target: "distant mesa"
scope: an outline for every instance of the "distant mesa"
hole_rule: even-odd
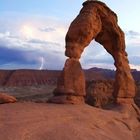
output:
[[[0,86],[3,87],[16,87],[31,86],[48,85],[52,85],[56,86],[58,80],[57,80],[61,73],[61,70],[27,70],[22,69],[24,70],[0,70]],[[101,80],[113,80],[115,77],[115,72],[114,70],[99,68],[94,67],[96,68],[84,69],[83,72],[84,70],[85,79],[86,81]],[[139,82],[140,80],[140,71],[138,71],[132,70],[131,72],[136,82]]]
[[[16,90],[14,93],[13,90],[14,88],[22,90],[23,89],[33,88],[32,91],[36,97],[37,91],[33,91],[38,87],[41,88],[42,86],[46,90],[48,86],[52,89],[51,91],[55,88],[57,84],[57,80],[61,73],[61,71],[59,70],[8,70],[0,70],[0,82],[1,92],[5,92],[8,93],[6,94],[15,95]],[[84,72],[86,83],[86,102],[91,105],[101,107],[108,103],[107,101],[112,102],[112,95],[114,87],[113,85],[114,85],[115,72],[116,71],[107,69],[99,68],[89,68],[91,69],[83,70]],[[136,92],[135,101],[140,108],[140,71],[131,71],[132,74],[135,80],[137,88]],[[24,99],[23,97],[19,90],[16,92],[18,92],[16,97],[21,100],[26,101],[26,100],[33,101],[34,97],[34,95],[32,98],[30,94],[27,89],[27,93]],[[40,101],[40,97],[41,97],[42,100],[46,100],[46,97],[48,100],[47,94],[45,97],[40,95],[41,93],[38,93],[38,97],[35,98],[35,101]],[[60,93],[60,95],[63,93],[68,92],[72,94],[75,91],[71,90],[68,91],[63,88],[59,89]],[[58,90],[54,91],[54,94],[58,95],[57,91]],[[96,90],[96,93],[98,90],[98,94],[94,94]],[[43,88],[41,92],[45,92]],[[97,98],[100,100],[95,100],[95,98]],[[51,95],[52,97],[52,92]],[[96,105],[99,104],[101,105]]]
[[[59,77],[60,71],[54,70],[0,70],[0,86],[7,87],[11,87],[30,86],[45,85],[45,84],[52,85],[56,85],[57,79],[58,75]]]

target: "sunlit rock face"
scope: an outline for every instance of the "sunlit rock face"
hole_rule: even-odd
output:
[[[133,102],[133,98],[135,95],[135,86],[133,78],[130,72],[130,69],[126,51],[125,50],[125,39],[123,31],[120,28],[117,23],[117,15],[108,7],[103,3],[99,1],[91,0],[83,3],[83,7],[78,15],[71,24],[66,35],[66,48],[65,55],[71,59],[67,60],[63,70],[60,78],[63,79],[63,84],[61,84],[61,88],[66,91],[72,90],[74,95],[78,97],[79,96],[84,96],[83,92],[77,90],[80,86],[83,90],[85,81],[81,79],[80,83],[79,80],[81,76],[80,74],[78,76],[77,71],[77,70],[82,68],[79,67],[73,67],[73,65],[80,62],[78,62],[84,49],[88,46],[90,42],[94,39],[101,44],[114,59],[115,63],[114,64],[116,67],[116,74],[114,88],[113,96],[115,97],[116,102],[121,103],[131,103]],[[68,60],[70,62],[74,60],[75,58],[75,62],[73,62],[73,64],[69,65],[69,67],[67,70],[67,66]],[[69,76],[69,81],[71,82],[66,82],[68,78],[65,69],[72,76]],[[61,96],[60,94],[60,90],[58,90],[59,92],[56,90],[55,93],[56,96]],[[66,92],[62,94],[69,96],[69,92]],[[69,85],[73,85],[74,82],[75,84],[74,88],[73,88]],[[58,84],[59,85],[60,85],[59,82],[62,80],[58,80]],[[57,89],[60,88],[60,86],[57,86],[59,87]],[[81,73],[81,69],[80,72]]]

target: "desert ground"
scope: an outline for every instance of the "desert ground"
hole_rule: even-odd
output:
[[[19,103],[7,104],[0,105],[0,136],[1,140],[63,140],[61,139],[68,140],[103,140],[101,139],[108,140],[125,140],[123,139],[132,140],[139,140],[140,136],[140,129],[139,122],[137,118],[137,115],[133,107],[128,105],[124,106],[117,106],[113,107],[109,110],[104,110],[93,107],[86,104],[80,105],[70,105],[54,104],[40,103],[27,102],[23,103]]]

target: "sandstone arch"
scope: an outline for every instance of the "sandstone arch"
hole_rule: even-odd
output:
[[[99,1],[93,0],[88,0],[83,3],[83,7],[78,15],[71,24],[67,33],[66,38],[66,50],[65,55],[69,57],[65,64],[62,74],[59,79],[57,88],[54,92],[55,96],[52,101],[62,103],[72,103],[79,102],[83,101],[83,96],[85,96],[85,81],[84,77],[79,60],[84,49],[84,48],[88,46],[90,42],[94,39],[101,44],[114,59],[116,68],[116,74],[114,90],[113,94],[117,102],[128,102],[133,101],[133,97],[135,96],[135,86],[133,78],[130,71],[129,63],[127,58],[127,54],[125,51],[125,46],[124,33],[120,28],[117,23],[117,15],[103,3]]]

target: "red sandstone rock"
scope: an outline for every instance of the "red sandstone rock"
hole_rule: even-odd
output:
[[[99,80],[97,81],[92,81],[88,83],[87,82],[86,89],[86,103],[87,103],[93,106],[99,107],[103,107],[109,104],[113,103],[114,99],[113,96],[112,92],[113,94],[113,88],[114,82],[111,80]]]
[[[55,96],[48,101],[48,102],[52,103],[63,104],[84,104],[85,102],[84,98],[82,97],[84,96],[80,96],[66,95],[62,95],[60,96]]]
[[[90,105],[103,108],[107,106],[113,102],[114,100],[113,96],[114,84],[114,80],[94,80],[92,81],[88,81],[86,84],[86,103],[88,103]],[[134,102],[133,98],[116,98],[116,102],[120,104],[130,104],[134,103]],[[135,98],[135,102],[140,108],[140,86],[139,82],[136,83],[137,87],[137,90]]]
[[[13,103],[17,101],[17,99],[15,97],[8,95],[4,93],[0,93],[0,104],[9,103]]]
[[[136,104],[140,107],[140,82],[137,82],[137,89],[136,92],[137,90],[136,94],[135,99]]]
[[[110,110],[105,110],[99,109],[89,106],[85,104],[81,105],[70,105],[64,104],[66,105],[46,104],[42,103],[40,104],[28,102],[29,103],[22,103],[8,104],[0,105],[0,140],[140,140],[140,123],[137,117],[138,116],[137,109],[129,105],[115,107]]]
[[[134,102],[133,98],[117,98],[116,100],[118,101],[115,101],[119,104],[131,104],[129,103],[134,104]]]
[[[70,102],[74,103],[73,102],[73,99],[75,104],[76,99],[75,101],[76,95],[78,99],[78,103],[80,98],[82,103],[84,99],[83,95],[84,96],[86,95],[85,88],[85,79],[84,74],[81,67],[79,60],[73,58],[71,59],[67,59],[63,70],[60,77],[59,76],[57,88],[54,91],[54,95],[60,97],[57,97],[57,102],[56,100],[52,99],[51,101],[56,103],[60,102],[64,103],[66,101],[63,101],[64,99],[69,101],[68,97],[75,96],[75,98],[70,98]],[[66,97],[65,99],[63,95],[66,95]],[[62,98],[62,100],[59,98],[63,97]],[[59,99],[61,100],[59,101],[58,101]]]
[[[17,87],[28,86],[45,85],[45,84],[52,85],[56,85],[57,79],[60,74],[60,71],[54,70],[0,70],[0,86],[11,87],[15,87],[15,86]]]
[[[115,86],[113,94],[115,98],[123,98],[125,99],[130,98],[134,99],[133,98],[135,95],[135,84],[132,76],[130,70],[127,54],[125,51],[125,39],[123,31],[119,27],[117,21],[118,23],[117,15],[108,7],[103,3],[99,1],[94,0],[90,0],[83,3],[83,7],[78,15],[71,24],[68,31],[66,35],[66,50],[65,55],[72,59],[77,59],[78,60],[81,56],[82,53],[92,40],[94,39],[102,45],[107,51],[107,52],[111,54],[114,59],[116,68]],[[76,90],[82,85],[80,84],[79,86],[79,82],[75,84],[74,84],[76,79],[74,78],[70,78],[69,80],[70,75],[73,77],[77,76],[77,71],[76,67],[73,67],[72,64],[68,68],[67,65],[67,61],[66,64],[62,73],[62,79],[61,79],[65,89],[73,89],[77,95],[81,95],[81,93],[76,91],[80,91],[81,90]],[[83,86],[85,81],[81,80],[81,84],[83,81]],[[68,61],[72,62],[72,60]]]
[[[67,59],[63,70],[61,75],[58,81],[58,90],[60,86],[60,88],[64,87],[64,89],[73,91],[72,95],[79,96],[84,96],[86,95],[85,90],[85,79],[83,71],[81,66],[79,60],[75,59]]]

